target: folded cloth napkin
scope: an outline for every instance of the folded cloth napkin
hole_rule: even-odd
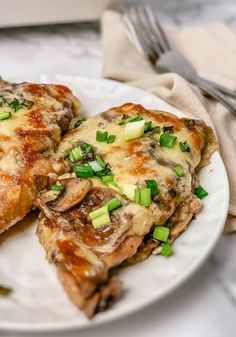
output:
[[[219,141],[221,154],[228,172],[230,188],[230,197],[229,214],[225,228],[225,232],[229,232],[236,231],[236,119],[226,108],[216,101],[203,96],[199,89],[190,84],[181,77],[173,73],[158,75],[144,57],[140,55],[127,36],[124,27],[121,14],[109,10],[104,13],[102,19],[102,37],[104,49],[104,56],[103,77],[110,78],[125,82],[153,93],[170,103],[188,115],[204,120],[207,124],[213,126],[216,132]],[[223,24],[216,24],[203,27],[185,30],[173,30],[168,32],[169,37],[178,48],[194,67],[200,76],[219,83],[231,89],[236,90],[236,64],[235,60],[236,50],[236,35]]]

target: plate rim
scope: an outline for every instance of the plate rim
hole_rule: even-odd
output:
[[[217,151],[211,156],[215,156],[220,166],[221,172],[224,176],[225,183],[225,193],[224,198],[225,202],[221,220],[219,225],[217,226],[218,230],[213,233],[214,238],[208,244],[200,255],[200,256],[187,270],[184,274],[179,274],[172,283],[168,286],[159,294],[154,295],[153,297],[147,296],[137,304],[131,306],[123,312],[110,312],[110,315],[104,317],[97,321],[93,321],[88,320],[82,323],[76,320],[70,321],[67,320],[58,322],[50,321],[43,323],[34,322],[33,325],[30,321],[21,323],[22,322],[14,322],[13,327],[9,321],[0,321],[0,331],[19,332],[54,332],[89,329],[97,326],[104,325],[113,321],[121,319],[125,316],[128,316],[137,312],[144,308],[150,306],[170,294],[183,284],[199,269],[209,256],[219,239],[224,227],[227,216],[229,204],[229,183],[226,169],[219,152]],[[134,90],[141,93],[140,94],[153,97],[154,99],[158,98],[169,105],[181,114],[187,117],[183,112],[168,102],[157,96],[146,91],[118,81],[101,78],[85,77],[87,76],[52,74],[33,74],[28,77],[39,79],[37,81],[42,83],[41,78],[50,77],[56,77],[68,79],[78,79],[82,81],[91,81],[101,83],[113,83],[116,87],[123,86],[130,90]],[[16,81],[15,77],[10,79],[12,81]]]

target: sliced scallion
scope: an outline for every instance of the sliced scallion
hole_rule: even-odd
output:
[[[107,211],[108,213],[108,206],[106,205],[102,207],[100,207],[97,209],[89,213],[89,216],[92,220],[106,213]]]
[[[93,177],[93,171],[91,166],[87,165],[81,165],[79,166],[75,166],[75,167],[74,171],[77,177],[82,178],[88,178]]]
[[[109,212],[105,213],[98,217],[92,220],[92,224],[95,229],[101,228],[110,223],[111,222]]]
[[[110,188],[115,192],[120,195],[122,195],[122,191],[118,188],[114,182],[109,182],[111,183],[107,183],[107,186]]]
[[[114,175],[106,175],[102,177],[103,182],[108,183],[115,181],[114,180]]]
[[[135,193],[135,198],[134,196],[135,203],[146,206],[150,206],[152,203],[151,196],[151,192],[150,188],[136,188]]]
[[[117,135],[109,135],[107,139],[107,143],[110,144],[115,142],[116,136]]]
[[[103,160],[99,155],[96,155],[96,160],[101,167],[104,168],[105,168],[106,164]]]
[[[92,151],[92,146],[86,143],[84,143],[80,146],[81,148],[81,150],[86,152],[87,153],[91,153]]]
[[[144,129],[144,133],[148,132],[152,130],[152,121],[147,121],[149,122],[145,122]]]
[[[100,142],[106,142],[108,137],[108,132],[106,131],[103,132],[98,130],[97,132],[96,130],[96,140]]]
[[[144,119],[142,116],[137,116],[133,118],[132,117],[129,121],[128,119],[128,123],[130,123],[140,121]]]
[[[172,135],[166,134],[161,134],[160,139],[160,144],[162,147],[166,147],[171,148],[174,146],[177,139],[177,137]]]
[[[208,194],[208,192],[201,186],[197,186],[199,187],[195,188],[194,193],[199,199],[201,199],[205,198]]]
[[[171,255],[172,255],[172,245],[168,243],[163,243],[162,246],[161,255],[167,257]]]
[[[109,200],[106,204],[108,208],[108,210],[109,212],[121,206],[122,204],[120,200],[116,198],[112,198],[114,199]]]
[[[71,151],[72,154],[75,160],[76,161],[81,160],[83,156],[83,154],[80,147],[74,147]]]
[[[126,141],[134,139],[139,138],[142,136],[143,136],[144,132],[145,121],[143,120],[139,120],[141,121],[131,122],[133,123],[128,123],[125,125],[124,134],[124,140]]]
[[[91,167],[93,171],[93,172],[97,173],[95,172],[101,172],[103,169],[96,160],[95,161],[91,161],[87,163],[91,166]]]
[[[167,242],[169,235],[170,229],[168,227],[160,226],[159,225],[155,227],[153,234],[153,238],[156,240],[164,242]]]
[[[22,108],[22,104],[20,104],[20,103],[15,97],[13,101],[9,103],[9,105],[15,112],[20,109]]]
[[[64,190],[64,186],[62,185],[54,184],[50,186],[50,190],[57,191],[63,191]]]
[[[157,184],[155,180],[145,180],[145,182],[148,189],[149,187],[151,191],[151,195],[154,196],[159,192],[159,189]]]
[[[191,149],[188,143],[186,142],[188,141],[183,141],[185,142],[180,142],[179,145],[182,152],[191,152]]]
[[[0,114],[0,120],[5,120],[10,118],[11,116],[11,112],[4,112]]]
[[[68,155],[71,162],[74,163],[76,161],[71,151],[70,151]]]
[[[179,165],[176,165],[172,168],[174,172],[175,172],[178,177],[182,177],[186,176],[187,172],[186,171],[182,165],[178,164]]]
[[[133,184],[124,184],[123,187],[123,192],[128,198],[129,199],[133,201],[134,201],[135,197],[135,192],[137,188],[137,186]],[[139,193],[138,191],[137,193]]]

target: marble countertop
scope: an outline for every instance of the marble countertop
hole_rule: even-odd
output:
[[[235,262],[236,250],[236,234],[222,236],[210,257],[197,273],[193,276],[181,287],[166,298],[136,314],[106,325],[77,332],[67,332],[53,335],[59,337],[73,337],[77,336],[90,337],[94,336],[98,337],[111,336],[115,337],[128,336],[132,333],[137,337],[152,337],[156,336],[175,337],[220,337],[224,336],[231,337],[236,335],[234,325],[236,314],[236,266]],[[13,77],[22,80],[27,80],[27,76],[34,74],[56,74],[79,75],[93,77],[100,77],[103,57],[99,31],[97,23],[85,24],[76,24],[31,28],[0,29],[0,73],[3,78],[9,79]],[[152,0],[151,2],[157,6],[163,21],[166,25],[198,25],[214,21],[221,21],[227,23],[236,33],[236,1],[193,0],[171,1]],[[0,332],[1,337],[43,336],[38,335]],[[47,337],[52,335],[46,333],[42,335]],[[129,0],[130,4],[134,4],[134,0]]]

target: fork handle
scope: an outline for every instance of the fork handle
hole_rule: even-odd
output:
[[[198,75],[198,79],[202,81],[207,82],[205,83],[215,88],[216,89],[217,89],[222,93],[226,95],[236,99],[236,92],[234,92],[234,91],[227,88],[219,84],[212,81],[206,79],[199,76]]]
[[[236,116],[236,105],[229,97],[224,94],[219,90],[213,87],[204,80],[206,79],[196,78],[195,79],[195,80],[191,82],[195,84],[206,93],[212,97],[216,100],[223,104],[228,110]]]

